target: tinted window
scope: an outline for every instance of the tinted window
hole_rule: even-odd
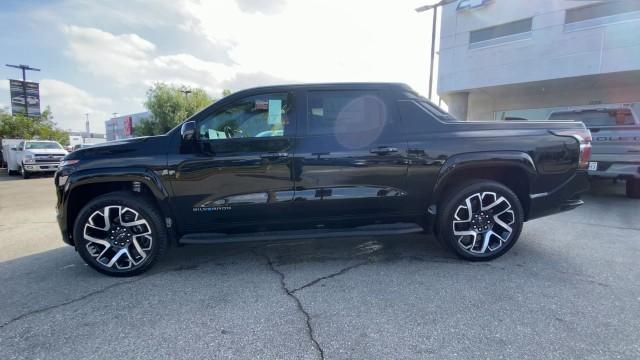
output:
[[[368,132],[382,129],[387,121],[386,108],[383,101],[376,91],[313,91],[308,94],[308,112],[307,116],[308,122],[307,133],[312,135],[338,133]]]
[[[474,31],[470,32],[470,42],[471,44],[508,36],[518,34],[530,32],[532,29],[532,18],[521,20]]]
[[[284,135],[284,128],[288,123],[288,118],[291,102],[287,93],[273,93],[244,98],[228,106],[221,111],[208,117],[199,124],[199,134],[201,139],[217,140],[235,138],[245,138],[276,137]]]
[[[627,0],[623,1],[611,1],[604,3],[586,6],[567,10],[565,20],[565,24],[583,21],[622,14],[636,11],[640,11],[640,1],[634,0]]]
[[[631,111],[628,109],[603,109],[599,110],[571,111],[554,113],[549,116],[549,120],[570,120],[581,121],[588,127],[608,126],[625,125],[634,125],[634,120]]]

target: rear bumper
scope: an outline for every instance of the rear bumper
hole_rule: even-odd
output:
[[[597,170],[595,171],[589,171],[589,175],[598,177],[615,178],[622,178],[626,179],[631,178],[640,178],[640,163],[624,163],[608,162],[598,161]]]
[[[583,204],[583,201],[579,199],[582,194],[589,190],[590,186],[587,172],[579,170],[568,180],[556,188],[549,192],[540,194],[531,194],[527,220],[531,220],[537,218],[565,211],[571,210]]]

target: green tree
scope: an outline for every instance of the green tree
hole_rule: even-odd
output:
[[[232,91],[228,89],[224,89],[222,92],[222,96],[225,97],[232,94]]]
[[[57,128],[50,122],[43,122],[42,119],[26,117],[22,115],[12,115],[0,109],[0,138],[6,138],[29,139],[37,138],[45,140],[53,140],[57,141],[63,145],[67,145],[69,140],[67,132]],[[47,107],[47,119],[52,112]]]
[[[162,83],[157,83],[147,91],[147,98],[144,105],[151,112],[151,117],[143,120],[134,130],[135,136],[143,136],[164,134],[171,129],[187,118],[208,105],[213,101],[203,89],[179,87]],[[190,93],[184,93],[186,89]]]

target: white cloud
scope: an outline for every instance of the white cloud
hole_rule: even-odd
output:
[[[242,11],[249,13],[277,14],[283,11],[286,5],[286,0],[235,0],[238,6]]]
[[[269,16],[262,13],[248,13],[235,6],[233,0],[219,0],[207,2],[189,2],[187,8],[201,26],[200,30],[214,43],[233,43],[229,56],[245,72],[262,72],[278,78],[317,82],[336,81],[398,81],[408,83],[422,92],[426,87],[428,56],[428,17],[423,14],[417,14],[413,9],[424,1],[400,0],[392,2],[363,0],[313,0],[288,2],[286,8],[277,14]]]
[[[263,85],[262,81],[273,83],[285,78],[287,82],[377,81],[398,81],[408,83],[419,91],[424,91],[426,87],[428,56],[428,17],[413,10],[421,0],[400,0],[392,3],[362,0],[352,0],[347,3],[339,0],[313,0],[290,2],[279,0],[218,0],[205,2],[193,1],[184,3],[175,26],[205,37],[212,44],[225,44],[228,48],[228,55],[234,61],[232,65],[205,60],[188,53],[161,54],[160,44],[155,44],[135,34],[114,34],[96,28],[65,26],[64,32],[68,42],[67,54],[78,62],[85,71],[123,86],[148,86],[157,81],[203,87],[214,95],[226,87],[237,89],[246,86]]]
[[[116,35],[99,29],[73,26],[65,26],[64,33],[68,42],[67,54],[82,66],[83,70],[100,77],[112,80],[118,85],[142,85],[147,87],[156,82],[164,82],[202,87],[211,92],[220,90],[221,82],[232,78],[237,69],[232,66],[200,59],[192,55],[183,53],[178,54],[162,55],[157,54],[156,45],[135,34],[126,34]]]
[[[64,0],[65,8],[56,18],[60,21],[82,17],[85,8],[89,20],[73,22],[89,26],[62,25],[61,29],[67,43],[64,53],[96,84],[111,87],[114,103],[110,106],[81,90],[80,102],[56,98],[62,105],[49,101],[57,121],[74,128],[83,127],[82,116],[85,112],[96,112],[106,119],[112,111],[122,112],[139,106],[141,94],[153,83],[158,81],[205,88],[215,98],[226,88],[236,91],[249,87],[276,83],[354,81],[393,81],[406,82],[420,92],[425,93],[428,67],[429,17],[414,11],[425,0],[397,0],[393,2],[362,0],[314,0],[298,1],[274,0],[227,0],[205,1],[188,0],[162,1],[159,8],[140,18],[140,29],[157,31],[154,42],[134,32],[138,10],[147,6],[142,1],[134,0],[111,7],[99,2],[80,0]],[[181,32],[194,42],[183,47],[169,46],[158,35],[163,31]],[[117,32],[119,24],[126,25],[127,31]],[[61,16],[70,12],[78,16]],[[124,15],[136,13],[134,17]]]
[[[43,79],[40,84],[41,100],[42,107],[50,105],[54,117],[53,121],[57,123],[58,127],[66,130],[71,129],[77,131],[85,130],[85,114],[89,112],[89,117],[92,131],[104,133],[104,121],[109,118],[112,105],[112,100],[107,98],[94,96],[86,91],[85,91],[65,82],[53,79]]]

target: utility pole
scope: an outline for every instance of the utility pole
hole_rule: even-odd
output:
[[[28,116],[28,103],[27,98],[26,77],[26,72],[27,70],[34,71],[42,71],[39,69],[30,67],[29,65],[22,65],[24,64],[16,65],[6,64],[7,67],[17,68],[22,70],[22,83],[24,98],[25,116]]]
[[[189,89],[185,87],[184,87],[180,90],[178,91],[182,92],[185,96],[185,100],[189,99],[188,98],[188,94],[192,93],[192,90]]]
[[[430,70],[428,86],[428,96],[429,100],[432,100],[433,86],[435,54],[435,48],[437,25],[436,27],[437,19],[437,8],[450,3],[457,0],[442,0],[432,5],[427,5],[416,8],[415,11],[419,13],[424,12],[429,10],[433,10],[432,29],[430,49]]]
[[[90,126],[89,117],[89,113],[85,113],[86,119],[85,125],[86,129],[86,136],[87,138],[90,137]]]

